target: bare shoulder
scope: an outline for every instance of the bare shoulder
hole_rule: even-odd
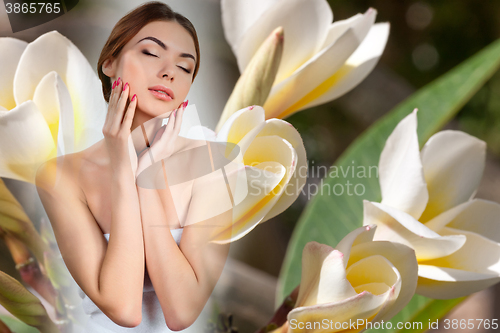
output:
[[[92,160],[95,154],[99,157],[98,152],[99,151],[98,143],[80,152],[68,154],[56,157],[49,160],[40,165],[36,174],[36,184],[38,188],[51,192],[64,190],[65,191],[71,191],[84,199],[83,187],[80,183],[85,177],[85,173],[89,166],[90,165],[94,164]]]
[[[36,177],[35,179],[37,188],[50,193],[58,192],[64,188],[66,192],[69,190],[74,191],[79,188],[78,179],[79,167],[81,164],[81,156],[76,153],[74,154],[69,154],[53,158],[43,163],[37,170]]]

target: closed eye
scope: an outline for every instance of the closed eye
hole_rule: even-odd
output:
[[[155,57],[159,57],[151,53],[146,50],[143,50],[142,52],[143,54]]]
[[[142,50],[142,53],[146,55],[156,57],[158,58],[158,56],[151,53],[146,50]],[[191,71],[181,66],[177,66],[185,72],[189,74],[191,74]]]
[[[181,66],[177,66],[180,68],[184,71],[189,74],[191,73],[191,71]]]

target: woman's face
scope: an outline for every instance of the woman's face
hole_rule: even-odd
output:
[[[138,99],[137,110],[142,112],[152,117],[162,115],[177,108],[185,99],[191,86],[196,62],[196,52],[193,39],[187,30],[175,21],[155,21],[144,26],[124,47],[117,58],[103,64],[103,72],[114,81],[120,77],[124,84],[128,82],[130,86],[130,99],[135,93]]]

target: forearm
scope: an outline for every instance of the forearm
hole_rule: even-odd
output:
[[[134,174],[131,168],[125,167],[112,173],[111,194],[111,220],[110,235],[105,257],[103,261],[99,277],[99,293],[111,309],[116,309],[116,305],[121,304],[120,313],[129,313],[135,315],[141,309],[145,266],[144,255],[144,245],[138,196],[136,191]]]
[[[162,202],[156,190],[144,189],[139,187],[138,190],[143,218],[143,228],[145,247],[145,255],[148,272],[156,293],[159,299],[167,323],[171,329],[175,328],[179,329],[184,328],[186,322],[190,322],[192,318],[196,318],[203,308],[212,290],[206,286],[207,281],[200,278],[184,254],[177,245],[169,229],[178,222],[173,200]],[[160,190],[164,193],[170,193],[168,185],[166,190]]]

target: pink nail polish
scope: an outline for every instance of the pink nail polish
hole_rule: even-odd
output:
[[[134,94],[131,101],[134,101],[136,98],[136,94]]]
[[[114,81],[112,87],[113,90],[116,86],[116,81]]]
[[[124,92],[127,87],[128,85],[128,81],[123,88],[123,90]]]
[[[117,87],[119,83],[120,85],[121,78],[119,77],[117,81]]]
[[[188,104],[189,101],[187,99],[183,104],[183,108],[186,108]]]

